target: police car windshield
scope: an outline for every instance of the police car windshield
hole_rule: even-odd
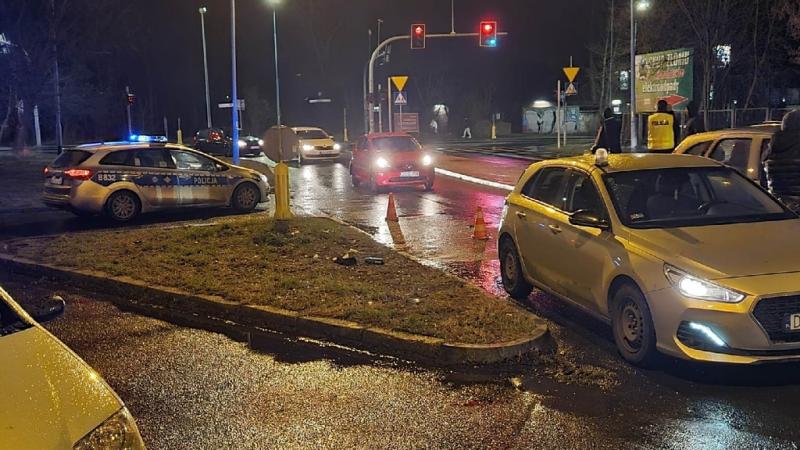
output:
[[[722,167],[698,167],[694,168],[677,168],[621,172],[604,175],[604,180],[620,219],[627,226],[633,228],[670,228],[792,219],[798,217],[774,200],[761,189],[733,169]]]
[[[56,158],[51,164],[51,168],[61,168],[74,167],[79,165],[88,159],[93,153],[81,150],[67,150]]]
[[[374,149],[378,151],[399,152],[411,152],[419,150],[419,147],[416,141],[410,136],[394,136],[390,137],[378,138],[372,140],[372,145]]]
[[[329,137],[323,130],[315,129],[313,130],[298,130],[296,133],[300,139],[326,139]]]

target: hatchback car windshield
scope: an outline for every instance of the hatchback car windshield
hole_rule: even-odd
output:
[[[391,137],[377,138],[372,140],[373,148],[378,151],[401,152],[406,152],[417,151],[419,148],[417,142],[412,138],[408,136],[395,136]]]
[[[329,137],[323,130],[315,129],[313,130],[298,130],[296,133],[300,139],[326,139]]]
[[[778,220],[798,217],[773,199],[761,189],[730,168],[700,167],[696,168],[675,168],[611,173],[603,177],[621,221],[627,226],[634,228],[665,228]]]

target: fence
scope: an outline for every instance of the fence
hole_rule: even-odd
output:
[[[792,110],[791,108],[749,108],[747,109],[733,109],[709,110],[706,126],[707,130],[717,130],[721,129],[742,127],[772,121],[780,121],[784,114]]]

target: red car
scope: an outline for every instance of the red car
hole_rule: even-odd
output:
[[[424,152],[419,142],[413,137],[405,133],[373,133],[360,138],[353,149],[350,170],[353,185],[357,187],[363,183],[367,183],[372,191],[394,186],[422,186],[427,192],[433,189],[435,174],[432,156]]]

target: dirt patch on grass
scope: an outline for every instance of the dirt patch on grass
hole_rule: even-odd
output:
[[[124,275],[155,284],[180,288],[198,294],[217,295],[242,304],[269,305],[312,315],[352,321],[367,325],[446,339],[450,342],[487,343],[507,341],[525,337],[534,327],[535,317],[505,300],[491,296],[468,283],[416,262],[377,243],[359,231],[324,218],[304,218],[291,220],[288,235],[276,232],[273,221],[257,216],[234,219],[222,224],[209,226],[93,232],[13,242],[6,251],[28,259],[69,267],[96,270],[115,275]],[[358,265],[350,267],[337,264],[332,259],[348,254],[357,257]],[[384,258],[385,265],[365,265],[364,258],[370,256]]]

